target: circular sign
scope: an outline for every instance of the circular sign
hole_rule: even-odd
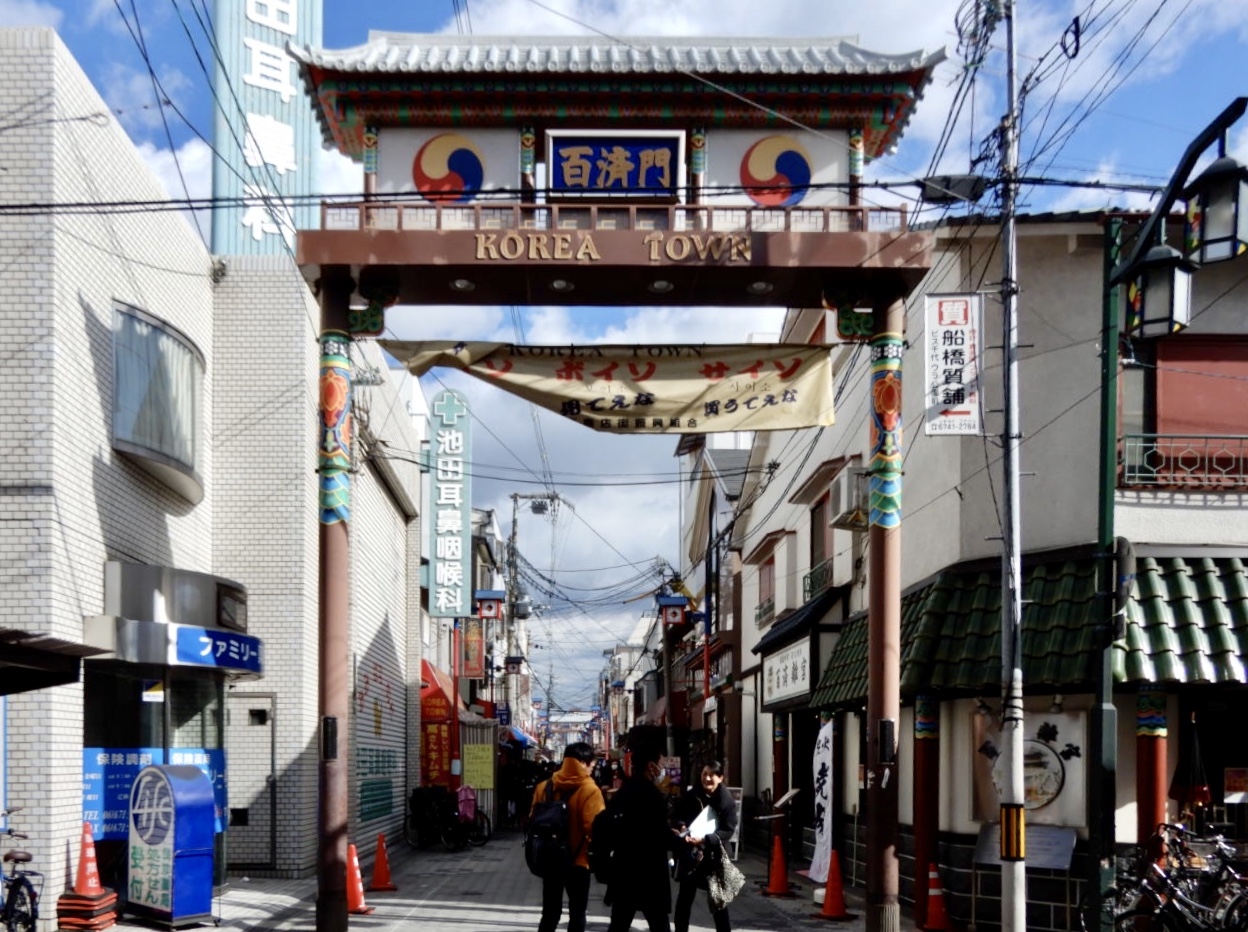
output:
[[[457,133],[441,133],[431,138],[420,147],[413,161],[412,174],[417,191],[427,200],[437,202],[465,203],[471,201],[482,188],[485,170],[483,157],[471,140]]]
[[[130,808],[133,829],[144,843],[151,846],[159,846],[164,842],[172,826],[173,808],[172,792],[163,774],[156,769],[141,773],[132,788]]]
[[[1024,810],[1036,810],[1048,805],[1060,795],[1065,783],[1065,763],[1057,751],[1048,743],[1032,738],[1023,741]],[[1005,755],[1000,755],[993,763],[992,778],[999,797],[1003,796]]]

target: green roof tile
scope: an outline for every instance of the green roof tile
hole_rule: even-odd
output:
[[[1115,683],[1248,683],[1244,659],[1248,651],[1248,574],[1240,558],[1144,558],[1137,561],[1137,587],[1129,606],[1126,638],[1115,645],[1113,662]],[[902,597],[901,692],[908,699],[921,693],[955,695],[996,693],[1000,687],[1000,578],[997,572],[946,570],[927,586]],[[1091,558],[1029,565],[1025,570],[1022,627],[1023,675],[1025,688],[1075,691],[1090,686],[1098,659],[1099,627],[1108,608],[1097,594],[1096,564]],[[867,619],[862,613],[847,621],[811,700],[814,707],[861,704],[867,695]]]

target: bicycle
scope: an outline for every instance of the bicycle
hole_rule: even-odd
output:
[[[414,788],[408,802],[408,817],[405,821],[404,839],[413,848],[426,848],[439,840],[447,851],[458,851],[470,845],[476,847],[484,845],[493,832],[488,816],[476,806],[476,791],[470,786],[461,787],[455,794],[441,785]]]
[[[1147,845],[1138,849],[1133,857],[1119,862],[1118,879],[1103,907],[1111,914],[1114,932],[1245,932],[1248,928],[1248,892],[1244,877],[1234,867],[1239,850],[1220,836],[1201,837],[1190,832],[1185,826],[1161,823]],[[1081,929],[1088,928],[1082,908],[1080,914]]]
[[[4,888],[3,905],[0,909],[0,926],[7,932],[35,932],[38,916],[38,904],[44,882],[44,875],[39,872],[18,867],[33,860],[33,856],[25,850],[13,849],[3,853],[2,863],[11,866],[6,874],[0,865],[0,879]],[[28,836],[13,830],[11,826],[6,826],[0,834],[16,840],[26,840]],[[21,807],[0,810],[0,819],[7,820],[8,816],[19,811]]]

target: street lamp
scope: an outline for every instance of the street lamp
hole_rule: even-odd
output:
[[[1202,264],[1219,262],[1239,256],[1248,250],[1248,167],[1225,154],[1225,134],[1220,141],[1220,156],[1182,193],[1189,203],[1186,215],[1184,243],[1189,258]]]
[[[1124,593],[1135,573],[1129,542],[1115,538],[1115,505],[1118,466],[1117,427],[1119,318],[1116,303],[1117,286],[1128,282],[1125,324],[1129,335],[1157,336],[1171,333],[1190,322],[1190,277],[1196,258],[1209,263],[1244,252],[1240,200],[1245,193],[1245,170],[1221,165],[1221,157],[1189,187],[1183,188],[1197,161],[1214,142],[1220,142],[1220,155],[1225,156],[1225,131],[1248,110],[1248,97],[1237,98],[1189,145],[1156,207],[1142,227],[1130,255],[1120,263],[1121,219],[1113,218],[1107,223],[1104,273],[1101,354],[1101,426],[1098,492],[1098,543],[1101,591]],[[1114,703],[1112,666],[1113,642],[1122,636],[1126,598],[1107,599],[1109,617],[1093,669],[1094,703],[1090,718],[1091,757],[1088,770],[1088,800],[1090,889],[1088,927],[1103,932],[1113,929],[1111,886],[1114,880],[1117,749],[1117,711]],[[1181,192],[1189,201],[1184,256],[1164,245],[1164,221]],[[1145,800],[1136,799],[1143,823]],[[1225,207],[1229,196],[1234,206]],[[1131,306],[1139,299],[1138,311]]]
[[[1191,315],[1191,274],[1198,266],[1186,258],[1176,249],[1162,242],[1153,246],[1136,265],[1137,274],[1127,285],[1126,330],[1137,337],[1148,338],[1165,336],[1189,326]]]

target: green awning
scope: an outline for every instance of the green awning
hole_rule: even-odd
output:
[[[1117,684],[1164,683],[1248,683],[1243,657],[1248,650],[1248,585],[1243,561],[1237,558],[1141,558],[1137,562],[1137,588],[1128,607],[1128,636],[1114,647],[1114,677]],[[902,600],[901,693],[907,700],[919,695],[992,695],[1000,691],[1000,573],[993,571],[943,571],[929,584],[905,595]],[[1097,627],[1110,611],[1106,599],[1097,597],[1095,561],[1089,558],[1031,564],[1024,569],[1022,635],[1024,689],[1031,691],[1089,691],[1097,661]],[[866,698],[868,661],[866,616],[860,613],[847,621],[812,698],[813,708],[862,704]]]

